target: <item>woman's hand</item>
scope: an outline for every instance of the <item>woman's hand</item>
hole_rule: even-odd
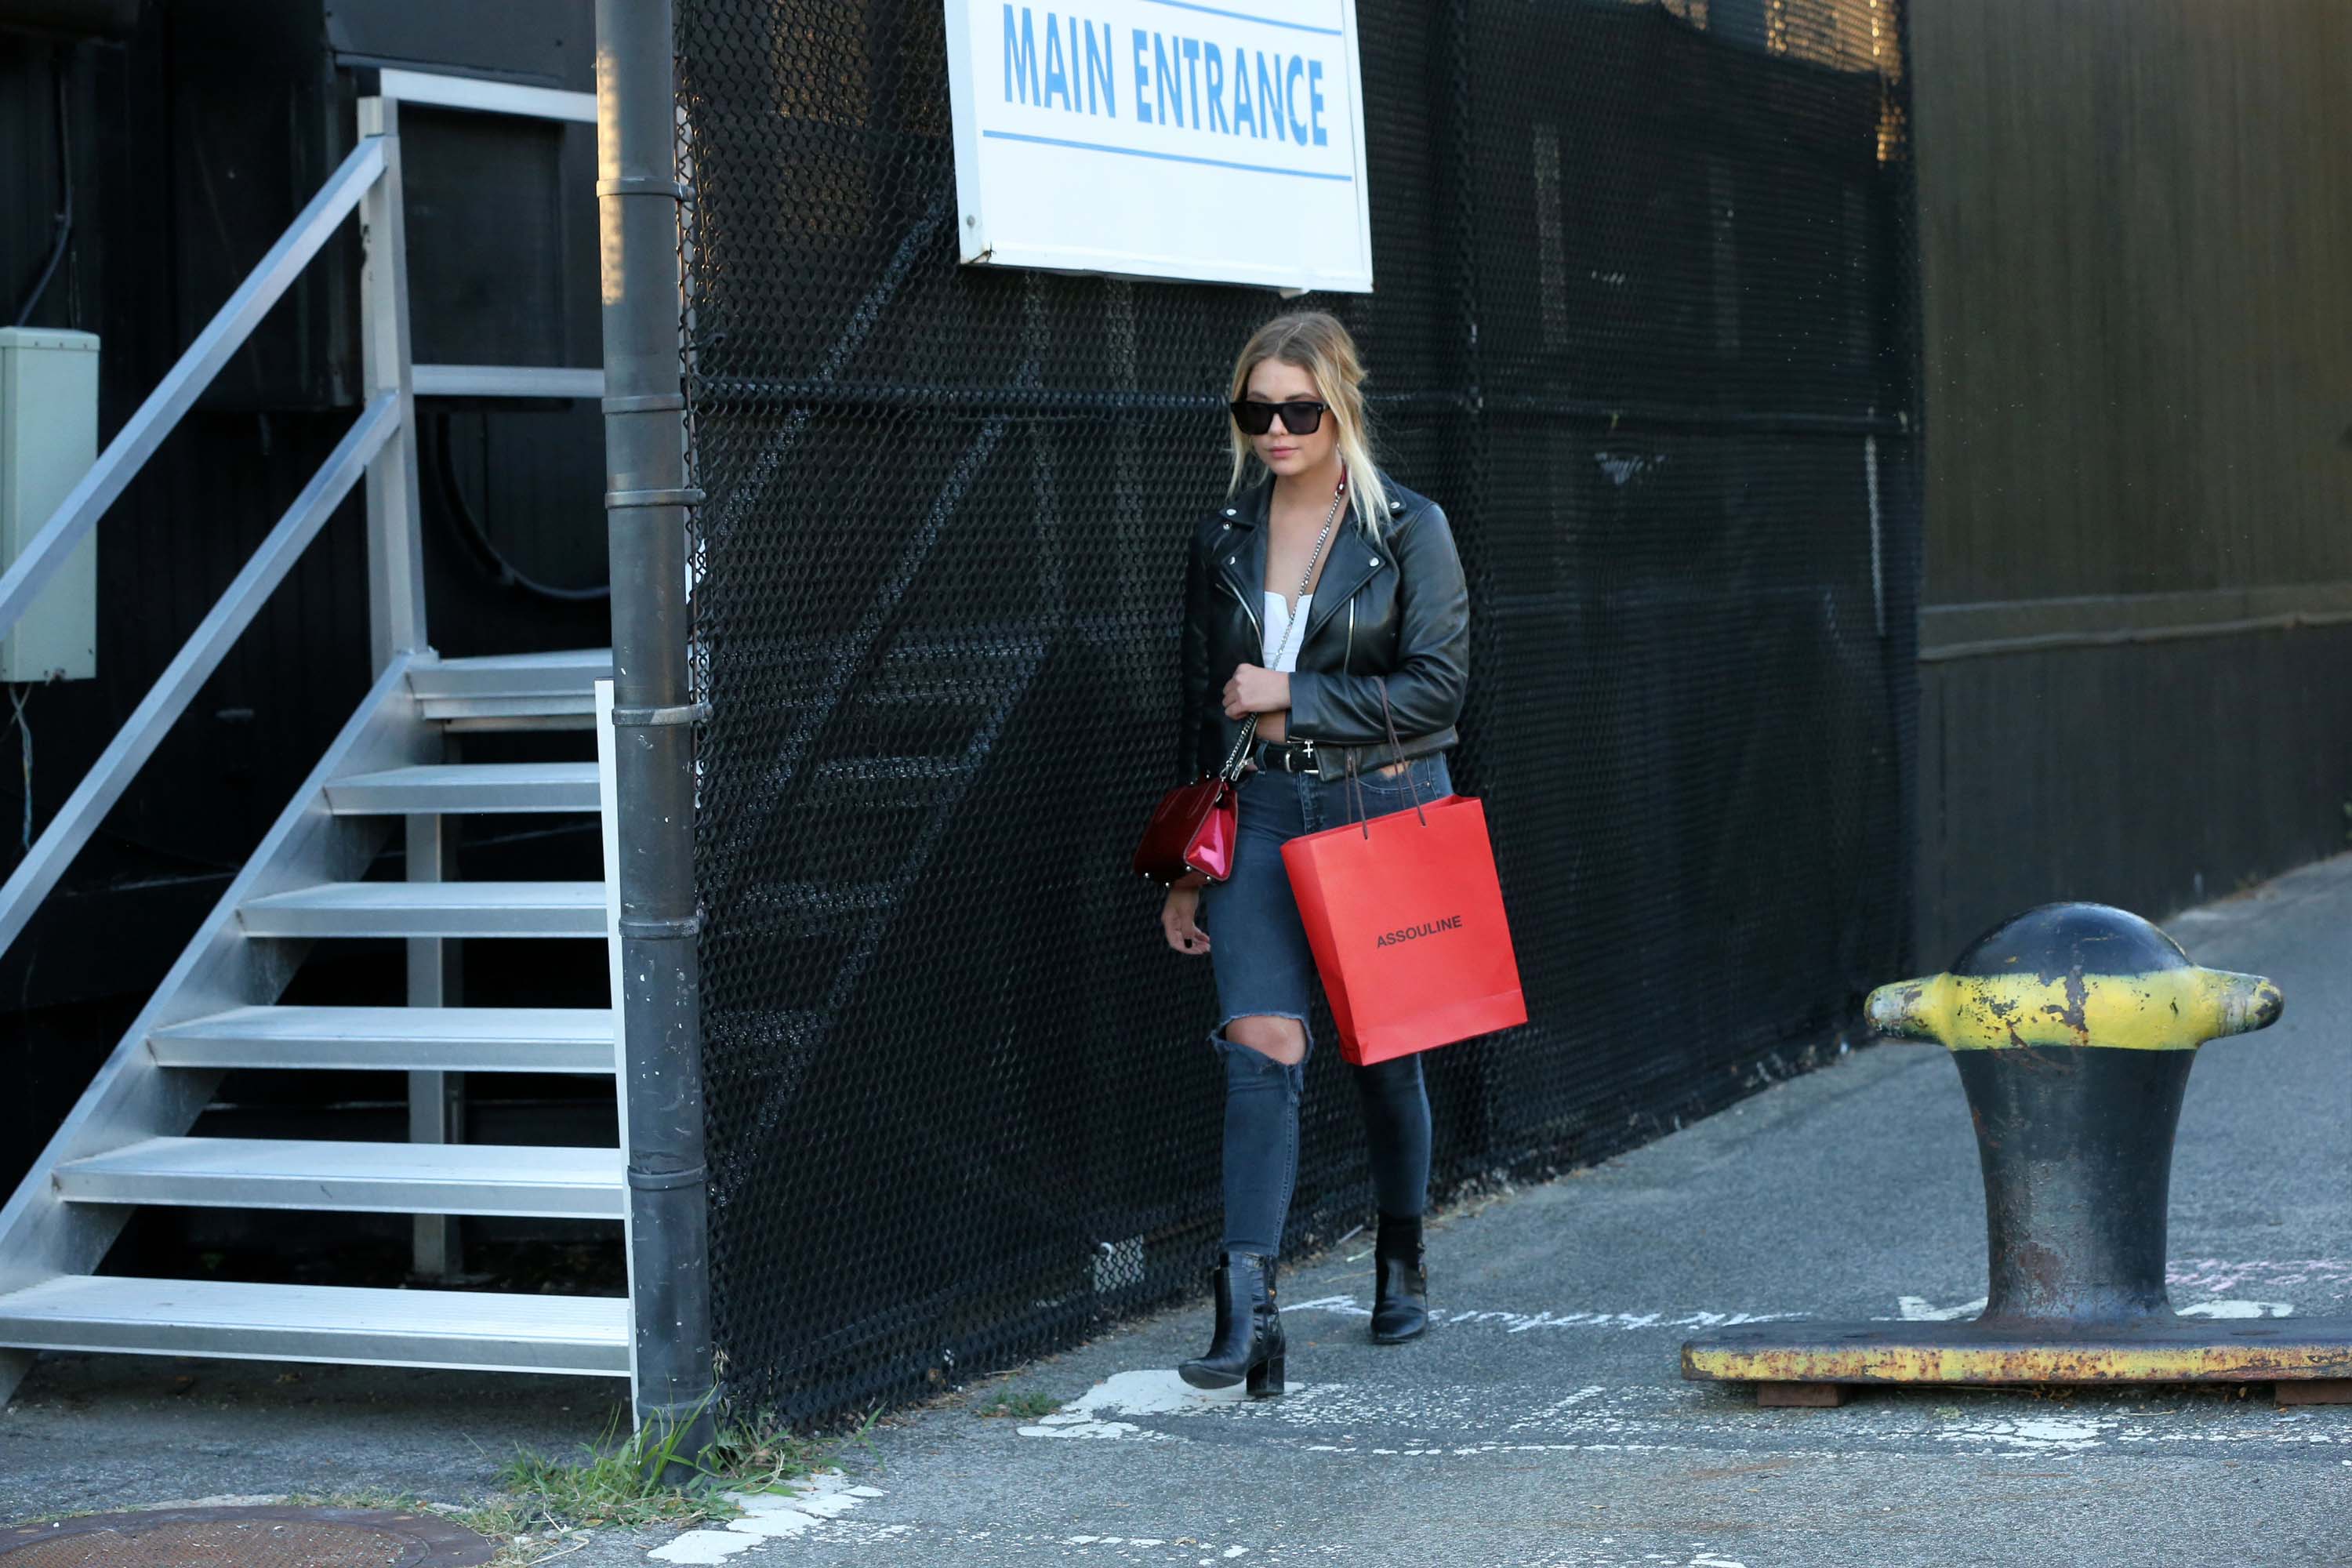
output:
[[[1196,875],[1171,887],[1164,902],[1161,916],[1163,930],[1170,946],[1180,952],[1204,955],[1211,950],[1208,934],[1196,923],[1202,889]]]
[[[1289,675],[1248,664],[1240,665],[1223,690],[1223,710],[1227,718],[1239,721],[1248,715],[1286,711],[1290,708]]]

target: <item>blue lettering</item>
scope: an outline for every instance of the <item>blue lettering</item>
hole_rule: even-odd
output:
[[[1301,57],[1290,57],[1284,74],[1284,111],[1294,139],[1303,146],[1308,142],[1308,131],[1297,113],[1297,83],[1304,72],[1304,62]]]
[[[1020,101],[1026,105],[1034,100],[1042,104],[1043,97],[1038,85],[1038,71],[1032,14],[1027,6],[1021,8],[1017,36],[1013,7],[1007,3],[1003,7],[1004,99],[1008,103],[1014,100],[1016,82],[1020,89]]]
[[[1047,24],[1044,84],[1041,105],[1050,108],[1057,92],[1065,109],[1073,108],[1067,66],[1065,58],[1057,19],[1049,12]]]
[[[1184,125],[1181,38],[1171,64],[1171,57],[1165,47],[1166,40],[1155,32],[1152,36],[1153,81],[1162,122]]]
[[[1239,134],[1245,130],[1253,136],[1261,136],[1263,132],[1253,111],[1251,96],[1247,50],[1237,47],[1234,50],[1234,97],[1233,116],[1235,133]]]
[[[1323,63],[1319,59],[1310,62],[1308,68],[1309,84],[1310,119],[1313,143],[1318,146],[1328,145],[1328,132],[1320,121],[1326,105],[1321,85],[1324,70]]]
[[[1273,73],[1269,74],[1268,57],[1261,51],[1256,59],[1257,99],[1260,139],[1265,136],[1269,121],[1277,140],[1286,140],[1278,103],[1279,57],[1276,61]]]
[[[1222,51],[1211,41],[1203,44],[1209,98],[1209,126],[1213,131],[1230,134],[1233,131],[1223,97],[1223,67]]]
[[[1137,102],[1137,116],[1139,122],[1147,124],[1155,123],[1155,116],[1149,94],[1150,83],[1148,64],[1146,60],[1147,35],[1143,28],[1131,29],[1132,37]]]
[[[1099,48],[1093,24],[1087,21],[1084,26],[1086,82],[1089,114],[1107,112],[1114,119],[1117,115],[1112,59],[1115,47],[1111,25],[1105,22]]]
[[[1202,46],[1199,40],[1188,37],[1181,40],[1191,109],[1191,124],[1197,129],[1202,125],[1199,71],[1202,56]]]

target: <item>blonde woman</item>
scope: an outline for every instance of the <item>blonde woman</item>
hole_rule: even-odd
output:
[[[1225,1217],[1212,1348],[1179,1370],[1193,1386],[1282,1393],[1286,1346],[1276,1301],[1275,1263],[1295,1182],[1313,963],[1280,852],[1287,839],[1450,794],[1446,759],[1467,684],[1468,596],[1454,541],[1441,508],[1381,474],[1370,448],[1359,353],[1344,325],[1326,312],[1294,312],[1265,323],[1242,351],[1231,379],[1231,478],[1226,503],[1201,522],[1192,537],[1183,638],[1185,761],[1198,772],[1215,771],[1242,744],[1253,766],[1240,787],[1240,837],[1230,879],[1204,888],[1197,878],[1171,888],[1161,919],[1171,949],[1213,961],[1221,1023],[1212,1038],[1226,1080],[1223,1167]],[[1430,1165],[1431,1118],[1418,1056],[1356,1069],[1379,1215],[1372,1338],[1395,1343],[1418,1335],[1427,1323],[1422,1227]]]

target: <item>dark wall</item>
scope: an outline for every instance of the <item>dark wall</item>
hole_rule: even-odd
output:
[[[475,5],[234,0],[150,1],[123,42],[10,31],[0,9],[0,321],[17,319],[51,249],[70,167],[71,243],[27,320],[100,335],[100,442],[110,438],[352,145],[362,71],[387,59],[575,89],[593,85],[587,0]],[[163,742],[36,921],[0,962],[0,1070],[35,1088],[0,1120],[0,1141],[37,1148],[368,686],[364,541],[356,497],[328,526]],[[98,679],[14,691],[31,735],[31,833],[37,836],[350,422],[359,386],[355,224],[348,225],[100,524]],[[414,333],[420,359],[588,364],[597,363],[593,129],[496,121],[411,109],[404,119]],[[600,646],[610,637],[603,602],[559,602],[508,584],[507,567],[555,587],[593,588],[604,582],[601,432],[593,405],[516,407],[424,404],[420,459],[431,637],[444,653]],[[0,737],[0,875],[21,856],[26,824],[21,730]]]
[[[2336,152],[2352,135],[2352,13],[2328,0],[1921,0],[1912,12],[1924,300],[1928,513],[1923,608],[1920,958],[1937,963],[1991,921],[2051,898],[2098,898],[2159,915],[2343,847],[2352,779],[2352,704],[2340,678],[2352,616],[2352,300],[2341,273],[2352,246],[2352,191]]]

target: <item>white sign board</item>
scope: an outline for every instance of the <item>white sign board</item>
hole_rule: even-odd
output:
[[[1372,289],[1370,226],[1354,0],[1293,0],[1253,13],[1244,0],[1215,5],[1181,0],[946,0],[961,256],[964,262],[1358,292]]]

